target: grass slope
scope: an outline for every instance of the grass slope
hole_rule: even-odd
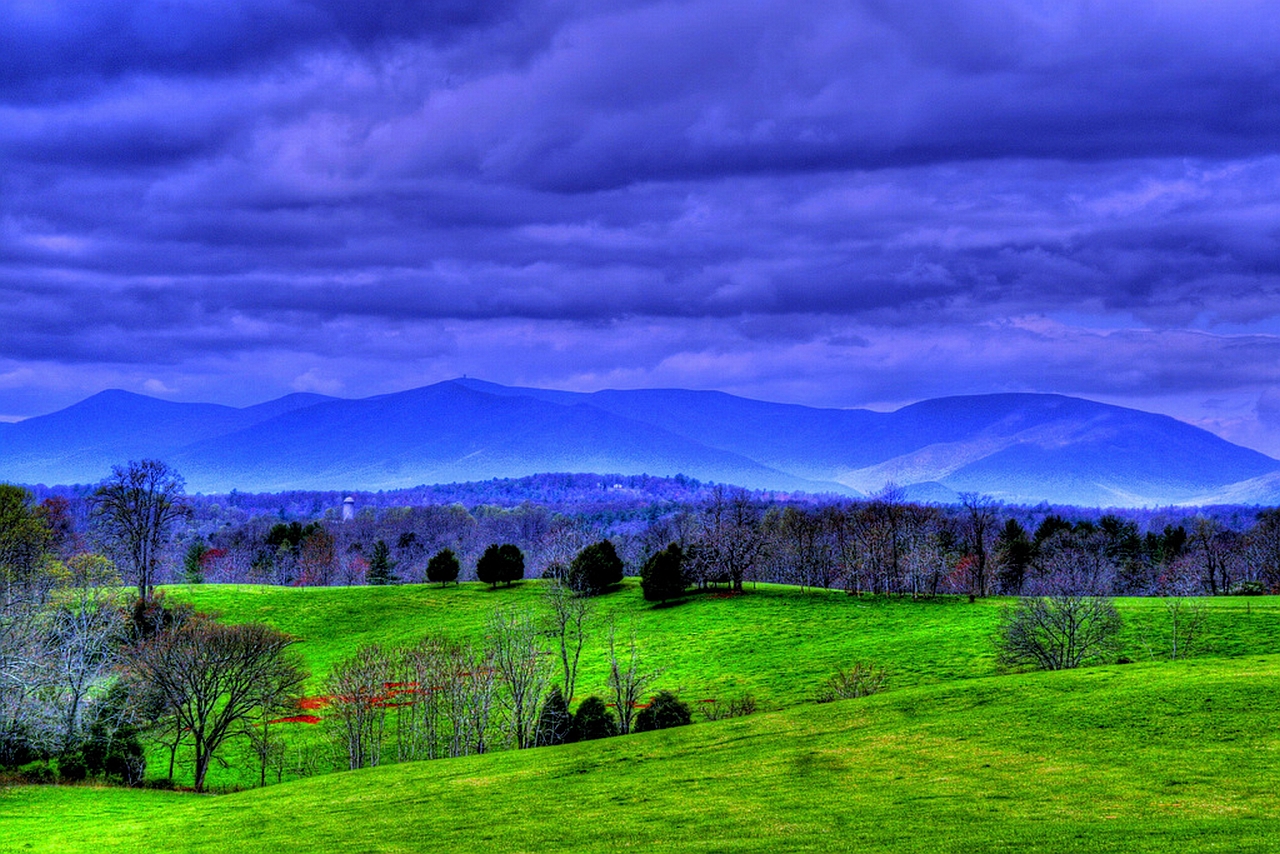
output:
[[[562,851],[733,852],[744,851],[1027,852],[1272,851],[1279,836],[1280,741],[1274,725],[1280,712],[1280,656],[1253,656],[974,679],[891,691],[874,697],[593,743],[372,769],[217,797],[141,791],[30,787],[0,797],[0,850],[44,852],[91,851]]]
[[[646,664],[665,668],[659,687],[680,688],[691,698],[733,696],[751,690],[764,708],[781,708],[811,701],[820,686],[836,669],[859,659],[887,667],[897,688],[996,674],[995,645],[1000,612],[1011,600],[989,599],[971,603],[959,596],[915,601],[893,597],[852,597],[840,592],[761,584],[740,596],[696,595],[675,605],[655,606],[643,601],[636,579],[628,579],[616,591],[593,600],[594,613],[584,654],[579,696],[605,690],[608,621],[613,620],[623,640],[633,624]],[[544,581],[527,581],[494,590],[477,583],[445,587],[417,585],[341,588],[296,588],[206,585],[168,588],[169,594],[231,622],[264,621],[302,639],[298,647],[317,678],[363,643],[414,643],[429,631],[481,641],[486,621],[496,608],[511,607],[543,613]],[[1202,654],[1219,656],[1280,652],[1280,597],[1222,597],[1198,599],[1206,614]],[[1122,651],[1133,660],[1161,658],[1168,634],[1166,607],[1160,599],[1134,598],[1117,600],[1126,624]]]
[[[613,620],[624,639],[634,624],[646,668],[665,667],[654,688],[675,689],[695,707],[704,699],[728,700],[751,692],[765,711],[810,704],[827,677],[854,661],[869,661],[888,669],[892,689],[995,676],[994,644],[1000,613],[1008,601],[988,600],[971,603],[956,597],[913,602],[908,599],[848,596],[843,593],[764,585],[739,597],[696,596],[674,606],[655,607],[643,601],[633,578],[620,589],[593,602],[596,610],[583,656],[577,696],[606,695],[608,621]],[[298,647],[313,672],[311,693],[322,693],[321,680],[334,663],[365,643],[413,643],[430,631],[481,641],[486,619],[499,607],[541,610],[544,583],[529,581],[495,591],[477,583],[445,588],[421,586],[334,588],[293,588],[209,585],[170,589],[170,593],[234,622],[262,620],[300,637]],[[1280,597],[1232,598],[1200,599],[1207,613],[1203,652],[1216,657],[1280,652]],[[1160,657],[1168,636],[1166,605],[1152,598],[1119,601],[1127,625],[1122,652],[1137,662]],[[214,790],[256,786],[257,764],[235,740],[220,754],[229,764],[212,768],[207,782]],[[318,754],[325,752],[319,727],[295,724],[289,740]],[[148,754],[152,777],[165,776],[169,755],[157,749]],[[179,753],[178,782],[190,784],[189,754]]]

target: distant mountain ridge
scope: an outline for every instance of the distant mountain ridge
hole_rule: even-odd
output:
[[[0,427],[0,480],[24,483],[91,483],[106,477],[112,465],[143,457],[164,458],[182,472],[194,492],[324,489],[377,490],[558,472],[611,472],[691,477],[760,489],[864,495],[894,483],[919,500],[947,501],[968,490],[1008,501],[1130,506],[1190,503],[1280,503],[1280,462],[1169,417],[1059,395],[1003,394],[928,400],[887,413],[761,402],[718,392],[660,389],[582,393],[503,386],[466,378],[358,400],[299,394],[247,408],[169,402],[118,390],[102,392],[61,411]]]

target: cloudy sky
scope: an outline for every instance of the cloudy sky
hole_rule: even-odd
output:
[[[932,396],[1009,391],[1061,392],[1173,414],[1280,456],[1280,12],[1271,0],[1148,0],[950,0],[595,2],[485,0],[3,0],[0,20],[0,416],[10,420],[54,410],[107,387],[244,406],[300,389],[354,397],[404,389],[465,374],[499,382],[567,388],[682,386],[816,405],[891,407]]]

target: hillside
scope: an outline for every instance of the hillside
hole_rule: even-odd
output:
[[[1261,503],[1280,501],[1280,462],[1171,418],[1057,395],[1007,394],[929,400],[889,413],[815,408],[756,401],[716,392],[673,390],[603,391],[590,394],[505,387],[474,380],[461,380],[355,401],[299,394],[247,409],[167,402],[123,392],[105,392],[64,410],[0,428],[0,478],[25,483],[95,482],[128,458],[160,457],[178,467],[194,491],[377,490],[558,472],[609,472],[689,477],[759,489],[865,495],[894,482],[918,500],[954,501],[959,492],[974,491],[1012,502],[1131,506],[1223,501],[1242,496]]]
[[[1280,657],[1096,668],[1082,671],[991,678],[888,692],[869,698],[583,744],[372,769],[210,798],[160,792],[31,786],[0,797],[0,849],[37,852],[236,851],[602,851],[699,852],[848,851],[1259,852],[1273,850],[1280,814],[1274,795],[1280,781],[1274,720],[1280,712]]]

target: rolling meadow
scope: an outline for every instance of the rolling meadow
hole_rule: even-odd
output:
[[[1117,599],[1124,624],[1117,663],[1057,672],[1001,672],[995,657],[1004,599],[873,597],[761,584],[736,596],[706,592],[666,606],[646,603],[630,580],[594,601],[576,694],[605,693],[608,625],[634,633],[644,666],[661,671],[651,688],[675,691],[694,708],[696,725],[574,744],[303,776],[258,789],[255,760],[234,741],[208,779],[216,794],[79,786],[23,786],[0,795],[0,850],[222,851],[341,850],[960,851],[1265,851],[1279,830],[1280,598],[1222,597],[1202,600],[1203,622],[1193,657],[1171,660],[1171,599]],[[324,673],[363,644],[413,643],[428,633],[479,641],[494,608],[543,609],[544,581],[491,589],[483,585],[304,588],[205,585],[168,588],[167,595],[232,622],[263,621],[291,634],[312,675],[307,691],[320,693]],[[885,668],[888,687],[874,696],[817,704],[825,680],[856,661]],[[728,720],[698,721],[700,705],[748,696],[756,699],[756,713]],[[289,740],[324,753],[323,727],[298,723]],[[149,777],[163,776],[162,757],[151,755]]]

